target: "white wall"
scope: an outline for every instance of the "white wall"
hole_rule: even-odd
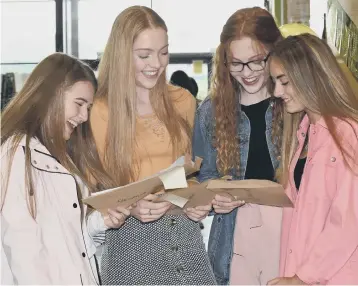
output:
[[[238,9],[246,7],[259,6],[264,7],[264,0],[151,0],[79,0],[78,5],[79,48],[79,57],[83,59],[97,59],[97,53],[102,52],[109,35],[111,27],[117,15],[126,8],[133,5],[142,5],[151,7],[161,15],[166,22],[169,30],[170,52],[174,53],[203,52],[211,52],[218,46],[221,29],[228,17]],[[0,1],[1,9],[1,62],[38,62],[46,56],[55,51],[55,0],[10,0]],[[70,31],[69,25],[66,30]]]
[[[310,3],[310,26],[320,38],[322,35],[323,30],[324,26],[324,14],[325,12],[327,16],[328,9],[327,8],[327,0],[311,0]]]

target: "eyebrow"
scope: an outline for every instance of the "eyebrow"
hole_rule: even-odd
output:
[[[139,48],[134,50],[135,51],[143,51],[141,50],[150,51],[155,51],[153,49],[147,48]],[[159,49],[159,50],[163,50],[163,49],[168,47],[170,45],[168,44],[166,45]]]
[[[250,60],[258,58],[264,57],[267,55],[263,54],[260,54],[253,56],[248,59]]]
[[[250,61],[254,59],[258,59],[258,58],[266,56],[263,54],[259,54],[254,56],[249,57],[248,61],[249,60]],[[233,57],[233,59],[238,61],[243,62],[243,61],[237,58]]]
[[[276,79],[279,79],[286,76],[285,74],[281,74],[277,76],[276,75]]]
[[[86,98],[79,97],[74,99],[79,100],[80,100],[86,103],[89,103],[88,100],[84,99]],[[91,104],[92,104],[92,103],[91,102]]]

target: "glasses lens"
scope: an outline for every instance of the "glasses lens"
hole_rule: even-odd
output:
[[[230,71],[235,72],[242,71],[244,66],[242,63],[237,62],[234,62],[230,63]]]
[[[259,61],[250,62],[248,65],[249,67],[252,71],[260,71],[264,69],[266,64],[267,63],[263,60]]]

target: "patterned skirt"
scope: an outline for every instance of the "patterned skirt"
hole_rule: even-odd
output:
[[[143,223],[132,217],[128,218],[126,222],[121,228],[106,231],[106,242],[104,251],[102,256],[101,271],[101,280],[104,285],[217,285],[205,247],[200,229],[199,224],[190,220],[184,215],[167,215],[156,221],[149,223]]]

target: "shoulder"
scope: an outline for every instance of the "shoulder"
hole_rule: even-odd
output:
[[[194,96],[187,90],[181,87],[176,86],[168,84],[168,89],[169,95],[172,101],[176,107],[180,110],[186,110],[191,109],[196,106],[196,101]]]
[[[20,178],[23,174],[25,166],[25,148],[23,143],[25,142],[25,137],[19,141],[20,140],[15,140],[15,137],[11,137],[7,140],[1,146],[1,176],[2,184],[6,182],[10,175],[11,172],[13,177],[15,176],[16,180]]]
[[[209,96],[205,98],[205,99],[200,105],[197,110],[197,117],[202,118],[206,120],[212,120],[213,118],[213,107],[211,98]]]
[[[351,120],[334,119],[337,125],[337,134],[338,138],[341,138],[342,146],[348,154],[356,158],[358,157],[358,122]]]
[[[358,122],[353,120],[348,119],[346,120],[338,119],[334,121],[337,122],[337,132],[338,140],[341,140],[342,150],[341,150],[345,165],[347,166],[358,176],[357,169],[358,171]]]
[[[345,163],[349,163],[349,166],[353,161],[358,167],[358,122],[350,119],[344,119],[333,117],[333,123],[334,131],[338,141],[339,141],[339,145],[337,144],[332,135],[328,129],[326,122],[324,120],[320,120],[320,124],[325,128],[322,128],[324,132],[320,132],[320,139],[323,143],[324,149],[327,153],[327,157],[331,154],[336,154],[333,156],[337,157],[344,158]]]
[[[13,136],[9,138],[1,145],[1,161],[6,160],[13,154],[19,153],[24,155],[24,149],[26,145],[26,138],[24,135],[22,138],[18,139],[15,138],[15,136]],[[33,144],[32,138],[29,142]]]
[[[103,136],[97,136],[107,131],[108,117],[108,106],[107,104],[104,100],[98,99],[96,100],[95,100],[93,105],[90,111],[89,120],[93,135],[94,135],[95,139],[99,139],[97,138]]]
[[[342,136],[345,140],[346,141],[349,139],[354,139],[352,143],[356,142],[358,139],[358,122],[356,122],[352,120],[346,119],[348,120],[339,119],[335,118],[334,121],[337,127],[337,131],[339,134],[340,136],[342,133]]]
[[[27,138],[25,135],[21,138],[10,137],[1,147],[1,160],[7,160],[11,159],[13,163],[21,162],[25,160],[25,155],[27,148],[26,142]],[[29,141],[28,147],[30,151],[31,158],[36,158],[33,160],[39,161],[39,166],[43,158],[51,158],[51,160],[55,160],[55,159],[44,145],[36,138],[31,138]]]
[[[168,92],[175,109],[181,117],[187,120],[192,127],[194,123],[194,122],[196,107],[197,107],[195,98],[190,92],[183,88],[171,85],[168,85]]]
[[[94,120],[96,121],[99,119],[106,121],[108,120],[108,106],[106,102],[104,100],[100,99],[96,99],[94,102],[90,112],[90,118],[91,124]]]

